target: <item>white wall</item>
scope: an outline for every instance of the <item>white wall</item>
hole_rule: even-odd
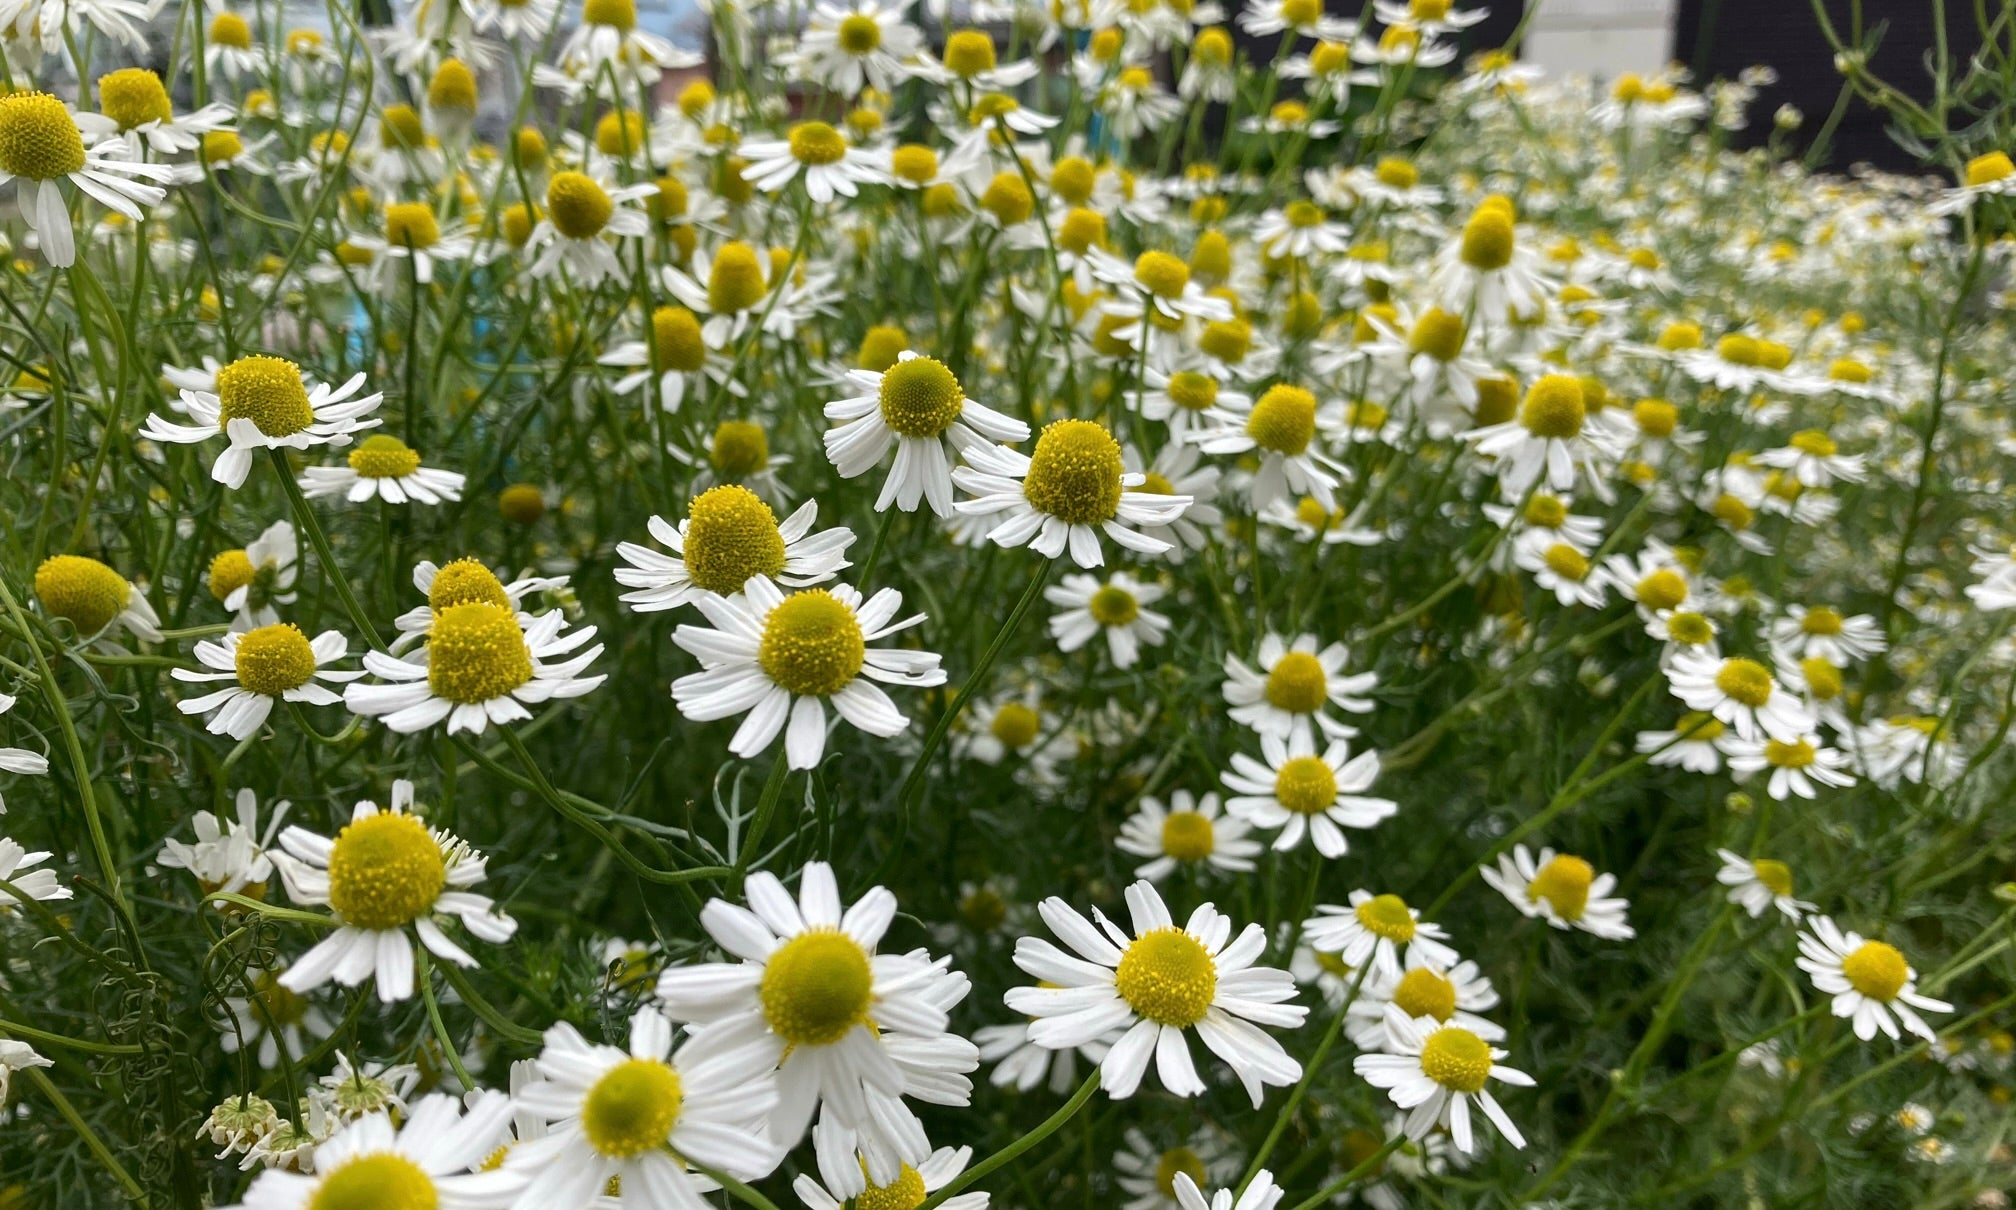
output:
[[[1524,58],[1547,68],[1551,74],[1582,73],[1607,79],[1627,71],[1650,73],[1666,65],[1672,55],[1672,31],[1679,0],[1532,0],[1537,6],[1524,43]]]

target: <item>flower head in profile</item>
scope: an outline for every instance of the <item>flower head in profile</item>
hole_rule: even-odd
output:
[[[1610,896],[1618,881],[1614,874],[1598,874],[1586,859],[1543,847],[1536,857],[1522,844],[1516,844],[1510,854],[1501,854],[1496,868],[1481,868],[1481,877],[1526,916],[1541,918],[1557,929],[1578,929],[1609,940],[1627,940],[1636,935],[1626,921],[1627,900]]]
[[[0,96],[0,188],[15,182],[14,196],[20,218],[38,237],[43,255],[53,267],[66,268],[75,263],[76,249],[69,202],[59,184],[67,178],[78,190],[136,223],[142,216],[141,206],[161,202],[166,190],[142,180],[167,181],[173,176],[170,167],[142,162],[113,119],[102,114],[78,113],[57,97],[42,92],[19,91]]]
[[[524,250],[531,258],[526,271],[532,278],[550,277],[564,268],[577,287],[592,288],[620,273],[619,241],[647,236],[651,230],[650,217],[638,203],[659,193],[655,181],[619,186],[584,172],[568,170],[555,173],[548,179],[543,215],[528,237]]]
[[[1426,961],[1444,968],[1456,965],[1459,956],[1446,942],[1447,932],[1439,925],[1419,920],[1420,913],[1395,894],[1376,894],[1361,889],[1350,892],[1347,906],[1317,905],[1316,915],[1304,923],[1304,937],[1319,952],[1335,954],[1352,970],[1370,963],[1381,977],[1400,979],[1403,954],[1410,962]]]
[[[854,145],[846,133],[823,121],[811,120],[794,123],[784,139],[752,140],[742,143],[739,150],[749,163],[742,176],[765,193],[779,192],[802,174],[808,196],[814,203],[829,203],[837,196],[856,198],[861,184],[878,182],[882,177],[881,158]]]
[[[1811,731],[1814,722],[1810,710],[1798,697],[1779,686],[1766,665],[1744,657],[1719,658],[1698,650],[1685,650],[1674,655],[1667,674],[1672,693],[1692,711],[1702,712],[1727,725],[1742,740],[1763,737],[1795,742]]]
[[[807,500],[780,525],[770,505],[746,487],[725,483],[702,492],[689,501],[687,518],[676,526],[654,514],[646,524],[652,536],[675,553],[667,555],[637,543],[619,543],[617,552],[627,565],[614,571],[616,582],[632,590],[620,598],[639,613],[669,610],[690,604],[710,593],[726,597],[740,591],[752,576],[763,576],[789,588],[804,588],[827,581],[850,565],[844,556],[855,535],[844,526],[813,533],[818,511],[817,501]]]
[[[1723,863],[1717,874],[1717,881],[1728,888],[1727,901],[1742,907],[1753,918],[1758,918],[1774,906],[1789,920],[1796,922],[1806,913],[1816,910],[1816,905],[1793,897],[1794,882],[1792,870],[1785,862],[1762,858],[1750,859],[1726,849],[1717,849],[1717,855]]]
[[[376,498],[387,504],[413,503],[435,505],[459,499],[466,478],[462,473],[424,466],[419,453],[391,434],[378,433],[367,437],[351,450],[344,465],[332,467],[311,466],[304,469],[299,485],[308,498],[341,496],[354,505]]]
[[[9,747],[0,747],[0,772],[16,775],[35,776],[47,775],[49,765],[46,756],[28,749]],[[5,715],[17,702],[16,696],[0,693],[0,715]],[[5,797],[0,795],[0,814],[6,814]]]
[[[1499,1063],[1507,1054],[1462,1025],[1441,1023],[1432,1017],[1409,1018],[1397,1004],[1387,1005],[1385,1027],[1392,1053],[1358,1055],[1353,1061],[1354,1071],[1374,1087],[1385,1089],[1395,1105],[1408,1111],[1404,1129],[1409,1138],[1422,1139],[1438,1126],[1447,1128],[1458,1151],[1468,1154],[1475,1150],[1471,1112],[1474,1103],[1513,1147],[1524,1148],[1524,1138],[1488,1089],[1491,1080],[1522,1086],[1534,1085],[1533,1077]]]
[[[108,565],[94,558],[67,554],[50,556],[38,566],[33,579],[34,595],[47,616],[66,620],[81,638],[107,638],[119,627],[144,641],[161,642],[160,620],[143,591]]]
[[[275,801],[264,830],[260,829],[257,794],[249,788],[241,788],[234,799],[235,819],[220,819],[210,811],[198,811],[191,820],[196,843],[189,844],[171,837],[164,840],[158,864],[165,868],[184,869],[196,878],[203,895],[225,892],[262,899],[274,868],[268,849],[291,804],[284,800]]]
[[[174,668],[173,679],[190,683],[231,682],[225,688],[175,703],[182,714],[208,714],[207,731],[242,741],[263,726],[277,702],[327,706],[342,704],[344,697],[317,682],[348,683],[363,675],[362,670],[338,670],[330,665],[348,656],[348,641],[337,630],[324,631],[312,640],[291,623],[276,623],[247,631],[226,633],[219,642],[199,641],[194,648],[196,658],[208,671]]]
[[[325,383],[307,384],[299,367],[285,358],[250,354],[219,369],[213,391],[182,389],[181,408],[196,424],[179,424],[151,414],[140,429],[142,437],[184,445],[204,442],[221,434],[228,439],[228,448],[213,462],[212,478],[234,490],[244,485],[256,449],[307,449],[317,445],[347,446],[358,431],[381,423],[370,415],[383,400],[380,394],[357,397],[366,377],[361,371],[335,389]]]
[[[1868,1042],[1879,1030],[1895,1040],[1900,1038],[1900,1027],[1928,1041],[1936,1041],[1936,1035],[1919,1012],[1953,1012],[1952,1004],[1918,993],[1916,972],[1896,947],[1881,940],[1868,940],[1853,931],[1844,932],[1826,915],[1813,915],[1800,933],[1798,966],[1806,971],[1816,990],[1832,996],[1831,1010],[1836,1017],[1851,1020],[1856,1037]]]
[[[1322,451],[1321,436],[1341,419],[1341,406],[1320,404],[1312,392],[1301,386],[1280,382],[1245,404],[1244,397],[1220,393],[1207,416],[1212,425],[1195,429],[1188,437],[1210,455],[1258,455],[1260,465],[1247,486],[1253,508],[1260,510],[1304,496],[1312,497],[1323,511],[1336,507],[1335,490],[1350,472]]]
[[[957,504],[960,512],[994,521],[987,537],[1003,547],[1029,546],[1050,559],[1068,555],[1079,567],[1092,568],[1105,562],[1099,535],[1140,554],[1159,555],[1172,549],[1172,543],[1139,532],[1141,526],[1168,526],[1193,503],[1189,496],[1144,493],[1145,473],[1125,471],[1122,447],[1098,422],[1067,419],[1054,422],[1042,431],[1030,456],[999,446],[977,446],[964,452],[968,464],[953,472],[953,482],[975,498]]]
[[[214,600],[235,614],[230,629],[240,632],[275,624],[280,620],[276,605],[291,604],[296,600],[295,588],[298,575],[298,543],[292,523],[284,519],[274,522],[245,547],[222,551],[211,560],[206,584]]]
[[[350,987],[374,979],[378,998],[387,1004],[407,999],[414,993],[414,941],[439,958],[469,968],[477,962],[441,928],[441,918],[458,918],[473,936],[497,945],[511,939],[517,922],[497,909],[491,899],[467,890],[484,879],[486,859],[452,834],[433,829],[412,814],[413,783],[395,781],[389,810],[369,800],[358,802],[349,823],[331,839],[294,825],[282,833],[275,860],[292,900],[334,910],[337,929],[294,962],[280,978],[281,987],[300,995],[331,981]]]
[[[0,1107],[7,1103],[13,1072],[29,1068],[53,1066],[53,1062],[38,1053],[26,1043],[11,1039],[0,1039]]]
[[[845,1126],[822,1124],[815,1129],[815,1152],[823,1173],[830,1167],[834,1172],[820,1180],[806,1173],[798,1176],[791,1187],[807,1210],[841,1210],[885,1206],[897,1209],[921,1205],[925,1199],[958,1177],[971,1161],[971,1147],[940,1147],[915,1166],[904,1164],[895,1180],[880,1182],[863,1177],[866,1162],[857,1149],[857,1136]],[[939,1204],[951,1210],[986,1210],[990,1199],[986,1192],[957,1193]]]
[[[364,655],[365,669],[381,683],[349,685],[344,700],[353,713],[382,719],[394,731],[405,735],[445,723],[449,734],[464,731],[480,734],[492,724],[505,725],[531,719],[530,705],[586,695],[606,678],[580,675],[604,650],[600,643],[576,655],[575,651],[594,637],[597,628],[585,625],[568,634],[564,614],[558,608],[530,618],[516,614],[501,587],[495,593],[433,609],[421,648],[402,657],[374,651]]]
[[[860,368],[846,370],[846,381],[863,393],[825,404],[826,418],[840,422],[823,436],[827,454],[843,478],[858,478],[878,466],[893,446],[897,454],[874,506],[879,513],[893,504],[905,512],[915,511],[921,499],[940,517],[952,514],[953,457],[962,452],[999,443],[1027,440],[1029,426],[967,397],[958,378],[940,361],[905,349],[884,372]]]
[[[31,869],[50,859],[52,853],[45,851],[30,852],[12,838],[0,837],[0,879],[13,883],[13,891],[0,889],[0,916],[4,914],[20,901],[16,895],[38,901],[67,900],[75,895],[71,887],[61,884],[55,871],[48,869]]]
[[[1030,1028],[1031,1042],[1053,1049],[1071,1048],[1122,1031],[1100,1065],[1101,1085],[1115,1100],[1133,1097],[1152,1064],[1163,1087],[1178,1096],[1196,1096],[1208,1091],[1191,1058],[1190,1033],[1230,1067],[1257,1109],[1265,1087],[1290,1085],[1301,1076],[1301,1066],[1261,1026],[1299,1028],[1308,1009],[1287,1002],[1295,996],[1294,978],[1286,971],[1254,965],[1266,945],[1263,928],[1251,923],[1234,940],[1231,920],[1206,903],[1178,928],[1153,884],[1143,880],[1126,890],[1132,937],[1094,908],[1090,921],[1056,896],[1038,906],[1043,920],[1072,953],[1038,937],[1021,937],[1014,952],[1017,966],[1044,985],[1010,990],[1007,1007],[1036,1019]]]

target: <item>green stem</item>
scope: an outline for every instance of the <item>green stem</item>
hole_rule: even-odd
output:
[[[56,1110],[77,1132],[105,1169],[121,1186],[134,1204],[144,1208],[149,1204],[144,1190],[119,1162],[105,1142],[90,1126],[52,1081],[38,1068],[28,1068],[25,1073],[27,1080],[48,1099]]]
[[[446,1029],[439,1008],[432,983],[433,973],[425,946],[415,946],[416,975],[428,1018],[446,1061],[455,1074],[465,1090],[475,1090],[478,1086],[462,1062],[455,1044]]]
[[[938,1190],[920,1206],[918,1210],[933,1210],[960,1191],[1008,1164],[1050,1136],[1077,1115],[1100,1084],[1100,1072],[1095,1068],[1068,1101],[1047,1119],[1029,1132],[974,1166]]]
[[[325,581],[334,589],[348,616],[361,637],[375,649],[384,650],[385,645],[357,599],[349,581],[336,561],[327,538],[312,508],[297,483],[283,450],[275,448],[268,452],[288,499],[297,524],[307,534],[321,564]]]

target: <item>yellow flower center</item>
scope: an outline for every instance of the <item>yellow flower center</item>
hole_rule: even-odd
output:
[[[354,821],[338,833],[332,845],[328,866],[331,904],[346,923],[367,930],[388,930],[402,927],[430,911],[446,885],[446,868],[440,844],[420,821],[406,813],[380,812]]]
[[[1900,951],[1885,942],[1868,940],[1842,960],[1842,973],[1856,991],[1871,999],[1887,1003],[1895,999],[1909,978],[1908,965]]]
[[[794,594],[772,609],[766,618],[757,658],[768,678],[795,696],[825,697],[838,692],[854,680],[864,664],[865,646],[861,628],[853,609],[823,589],[808,589]]]
[[[879,389],[879,406],[884,423],[893,431],[905,437],[937,438],[961,415],[965,399],[959,380],[943,363],[933,358],[920,356],[898,362],[883,374]]]
[[[1446,362],[1454,360],[1462,349],[1467,333],[1462,319],[1435,306],[1422,314],[1416,321],[1408,337],[1408,345],[1411,352],[1425,354],[1437,360]]]
[[[849,14],[837,25],[836,40],[840,48],[848,54],[859,56],[867,54],[879,48],[882,38],[880,26],[873,18],[859,14]]]
[[[1720,359],[1731,364],[1743,366],[1758,366],[1761,361],[1759,343],[1755,338],[1739,333],[1731,333],[1720,338],[1715,349]]]
[[[305,1210],[437,1210],[440,1195],[432,1179],[415,1163],[396,1153],[374,1152],[347,1159],[325,1175]],[[219,21],[232,15],[222,14]]]
[[[1529,501],[1523,514],[1526,523],[1537,528],[1558,529],[1565,523],[1569,515],[1565,502],[1554,496],[1542,493],[1534,495]]]
[[[885,373],[898,364],[899,355],[908,348],[908,336],[901,327],[884,324],[872,326],[864,335],[857,353],[856,364],[860,369]]]
[[[1640,604],[1655,612],[1676,608],[1687,599],[1688,588],[1685,578],[1671,569],[1661,568],[1638,580],[1634,590]]]
[[[891,171],[897,177],[914,185],[922,185],[936,177],[939,170],[939,162],[935,150],[919,144],[903,144],[891,153]]]
[[[1828,434],[1820,430],[1805,430],[1793,434],[1788,442],[1791,447],[1807,454],[1822,457],[1832,457],[1837,453],[1838,447]]]
[[[1174,1200],[1176,1196],[1176,1178],[1179,1174],[1189,1176],[1192,1182],[1199,1190],[1203,1190],[1207,1176],[1207,1168],[1198,1153],[1187,1147],[1176,1147],[1161,1153],[1157,1160],[1155,1176],[1156,1187],[1163,1197]]]
[[[440,566],[429,589],[429,604],[431,609],[438,611],[462,604],[483,603],[508,610],[510,602],[502,584],[491,571],[475,558],[465,557]]]
[[[683,1084],[678,1072],[658,1059],[631,1058],[612,1067],[596,1081],[582,1104],[581,1121],[584,1135],[599,1155],[615,1158],[630,1158],[664,1146],[683,1109]]]
[[[1416,935],[1417,925],[1410,908],[1398,895],[1380,894],[1358,905],[1353,911],[1360,925],[1379,937],[1396,943],[1409,943]]]
[[[701,327],[695,314],[684,306],[661,306],[651,314],[653,346],[659,369],[667,371],[694,372],[703,368],[706,352]]]
[[[1668,633],[1672,641],[1689,646],[1697,646],[1712,641],[1715,631],[1705,616],[1692,610],[1673,613],[1667,620]]]
[[[1549,374],[1543,376],[1529,388],[1520,412],[1520,421],[1532,436],[1548,439],[1568,439],[1580,434],[1587,415],[1582,382],[1573,376]]]
[[[534,207],[524,203],[516,203],[504,208],[499,219],[499,228],[506,242],[513,248],[522,248],[527,243],[540,215]]]
[[[82,135],[64,103],[56,97],[40,92],[20,92],[0,97],[0,172],[36,181],[49,180],[80,171],[87,162]]]
[[[530,525],[538,521],[545,513],[545,500],[543,491],[534,484],[517,483],[506,486],[498,495],[498,512],[504,519],[523,525]]]
[[[1313,74],[1320,77],[1336,76],[1348,69],[1350,62],[1350,45],[1344,42],[1320,41],[1309,54],[1309,66]],[[1399,188],[1411,187],[1403,185]]]
[[[1517,413],[1519,401],[1519,388],[1517,382],[1509,377],[1494,375],[1477,379],[1475,384],[1478,396],[1475,413],[1476,423],[1481,427],[1510,421]]]
[[[277,696],[285,691],[298,688],[309,681],[316,670],[316,660],[310,642],[298,628],[291,624],[282,623],[253,629],[242,636],[235,652],[235,669],[240,685],[251,692],[266,696]]]
[[[1730,529],[1738,532],[1747,530],[1754,524],[1755,512],[1747,503],[1728,493],[1722,493],[1711,503],[1709,511],[1715,518]]]
[[[1457,1093],[1474,1094],[1484,1089],[1492,1062],[1489,1045],[1474,1032],[1460,1027],[1444,1026],[1433,1033],[1424,1041],[1420,1058],[1423,1073],[1440,1085]]]
[[[741,478],[764,470],[769,465],[769,451],[766,431],[758,422],[729,420],[718,425],[711,442],[709,454],[711,464],[723,476]]]
[[[1766,859],[1759,859],[1752,862],[1753,871],[1758,881],[1775,896],[1788,897],[1793,893],[1793,876],[1787,863]]]
[[[302,431],[314,422],[313,411],[297,365],[279,357],[252,355],[237,360],[219,370],[215,378],[220,405],[219,428],[225,430],[233,419],[249,419],[267,437],[286,437]]]
[[[144,68],[125,68],[101,76],[97,82],[101,113],[117,122],[121,130],[129,130],[150,122],[172,120],[172,109],[169,97],[158,75]]]
[[[244,17],[232,12],[220,12],[211,21],[207,35],[208,41],[214,44],[241,50],[250,50],[252,43],[252,36],[249,24]]]
[[[1183,862],[1195,862],[1208,857],[1215,849],[1215,831],[1212,821],[1201,814],[1193,811],[1173,811],[1165,818],[1161,831],[1161,846],[1167,855]]]
[[[1172,926],[1146,931],[1126,947],[1115,974],[1118,993],[1141,1018],[1180,1028],[1192,1026],[1204,1018],[1215,997],[1218,979],[1215,963],[1203,944],[1183,930]]]
[[[1802,659],[1800,663],[1801,674],[1812,697],[1818,700],[1827,701],[1838,697],[1843,690],[1844,684],[1841,672],[1822,657],[1815,656]]]
[[[209,164],[227,165],[245,153],[244,143],[234,131],[212,131],[203,134],[199,152],[202,162]]]
[[[582,18],[585,24],[611,27],[626,32],[635,28],[637,17],[635,0],[584,0]]]
[[[1091,198],[1096,182],[1096,169],[1087,159],[1077,156],[1069,156],[1058,160],[1052,170],[1050,182],[1052,190],[1061,200],[1073,206],[1082,206]]]
[[[1213,26],[1198,32],[1193,47],[1193,58],[1211,68],[1223,68],[1230,65],[1234,46],[1229,35],[1223,28]]]
[[[1217,360],[1233,364],[1243,361],[1250,350],[1252,341],[1251,326],[1247,321],[1235,317],[1230,320],[1210,321],[1199,335],[1199,348]]]
[[[1656,399],[1640,399],[1633,406],[1633,418],[1641,432],[1650,437],[1657,438],[1670,437],[1677,428],[1678,412],[1674,405],[1664,400]]]
[[[2016,175],[2016,165],[2007,153],[1998,150],[1967,160],[1964,171],[1964,184],[1970,187],[1977,187],[1994,183]]]
[[[832,126],[819,120],[797,123],[790,130],[787,137],[791,155],[798,162],[809,165],[821,165],[834,163],[843,159],[847,150],[846,139]]]
[[[790,1046],[822,1046],[837,1042],[855,1027],[866,1023],[873,1000],[873,978],[869,954],[856,942],[837,929],[812,928],[783,943],[767,960],[760,987],[760,998],[769,1027]]]
[[[1808,767],[1815,763],[1817,753],[1813,745],[1804,739],[1788,742],[1771,739],[1765,743],[1764,756],[1768,764],[1774,767],[1795,769]]]
[[[598,121],[595,130],[595,146],[604,155],[621,158],[630,156],[644,146],[647,135],[646,119],[641,113],[627,110],[616,110],[602,116]]]
[[[1095,621],[1105,627],[1117,627],[1129,625],[1137,619],[1140,611],[1138,602],[1133,594],[1122,588],[1107,584],[1096,591],[1088,603],[1088,610]]]
[[[1107,226],[1105,217],[1098,212],[1081,206],[1067,212],[1055,236],[1059,247],[1075,254],[1082,254],[1092,247],[1102,246],[1106,243]]]
[[[492,603],[470,602],[437,609],[428,634],[428,681],[433,695],[458,704],[477,704],[503,696],[530,681],[533,673],[531,655],[513,611]]]
[[[1028,219],[1033,212],[1034,197],[1018,172],[1002,171],[994,176],[979,199],[979,204],[1005,226],[1012,226]]]
[[[1725,660],[1715,679],[1715,686],[1729,698],[1752,709],[1764,706],[1771,697],[1774,686],[1770,673],[1762,664],[1748,658],[1736,657]]]
[[[1275,796],[1285,809],[1302,815],[1316,815],[1328,810],[1337,798],[1336,774],[1325,761],[1315,755],[1291,758],[1278,769],[1275,780]]]
[[[436,110],[452,110],[473,113],[477,106],[478,96],[476,78],[468,65],[459,59],[449,58],[442,61],[430,81],[427,96],[429,105]]]
[[[989,726],[990,735],[1009,749],[1020,750],[1034,742],[1039,732],[1040,716],[1036,710],[1019,702],[1002,704],[996,711]]]
[[[1321,0],[1282,0],[1279,11],[1281,19],[1289,25],[1299,28],[1310,26],[1322,15],[1323,7]]]
[[[763,268],[754,249],[746,243],[737,241],[728,243],[719,249],[713,261],[707,286],[709,311],[719,314],[731,314],[752,308],[764,298],[766,290]]]
[[[1442,21],[1446,19],[1451,9],[1451,0],[1409,0],[1408,11],[1410,18],[1416,21]]]
[[[1429,1017],[1439,1022],[1446,1022],[1453,1016],[1456,1006],[1456,987],[1450,979],[1424,966],[1408,970],[1394,989],[1392,1002],[1411,1018]]]
[[[959,77],[968,78],[995,69],[996,59],[994,44],[990,36],[981,31],[968,29],[955,32],[947,39],[943,60],[945,67]]]
[[[1688,742],[1705,743],[1721,737],[1727,729],[1720,721],[1703,712],[1688,712],[1683,714],[1675,724],[1675,732]]]
[[[1165,390],[1171,401],[1187,411],[1200,412],[1215,405],[1220,387],[1216,380],[1198,372],[1185,370],[1171,375]]]
[[[1283,655],[1269,672],[1264,687],[1265,699],[1276,708],[1295,714],[1307,714],[1318,710],[1327,700],[1327,675],[1319,658],[1309,653],[1294,651]]]
[[[904,1164],[897,1179],[887,1186],[879,1186],[869,1181],[863,1192],[857,1195],[852,1203],[854,1210],[917,1210],[927,1199],[927,1191],[922,1176],[908,1164]]]
[[[366,438],[348,455],[349,466],[362,477],[372,479],[403,478],[414,473],[420,466],[420,455],[394,436],[380,433]]]
[[[104,563],[84,556],[58,555],[47,559],[37,568],[33,589],[48,614],[69,620],[81,635],[92,635],[103,629],[126,608],[132,589],[126,580]]]
[[[553,226],[566,237],[579,240],[592,238],[602,231],[614,214],[614,203],[602,186],[584,174],[570,171],[555,174],[549,182],[547,192],[547,209]]]
[[[1034,508],[1072,525],[1097,525],[1115,517],[1122,490],[1123,463],[1120,445],[1100,423],[1080,420],[1060,420],[1046,427],[1038,439],[1024,483],[1025,497]]]
[[[431,247],[439,240],[439,227],[432,208],[424,202],[389,203],[385,209],[385,232],[387,243],[393,246],[420,249]]]
[[[1514,218],[1505,208],[1480,206],[1467,221],[1462,231],[1459,255],[1464,264],[1480,271],[1501,270],[1510,264],[1515,244]]]
[[[1304,453],[1315,434],[1316,398],[1309,390],[1281,383],[1270,388],[1255,402],[1245,425],[1245,432],[1264,450],[1292,457]]]
[[[423,147],[426,141],[423,124],[420,115],[412,106],[401,103],[385,107],[381,112],[380,127],[381,139],[387,146],[411,151]]]
[[[1580,920],[1585,910],[1594,876],[1593,866],[1581,857],[1563,854],[1556,856],[1538,871],[1529,884],[1526,892],[1529,902],[1547,901],[1558,915],[1570,921]]]
[[[730,484],[712,488],[691,500],[684,544],[684,561],[689,578],[699,588],[725,596],[740,591],[751,576],[777,574],[785,566],[785,546],[772,508],[746,487]]]
[[[1803,633],[1816,636],[1838,636],[1843,630],[1843,617],[1838,611],[1830,607],[1821,606],[1807,610],[1800,621],[1800,628]]]
[[[221,603],[238,589],[251,583],[256,573],[246,550],[240,548],[219,553],[211,562],[208,572],[208,588],[215,599]]]

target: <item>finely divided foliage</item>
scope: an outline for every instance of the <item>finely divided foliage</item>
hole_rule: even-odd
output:
[[[1760,103],[1771,74],[1554,79],[1480,38],[1486,9],[1454,0],[971,0],[710,0],[678,31],[632,0],[438,0],[389,6],[202,0],[0,0],[0,738],[0,1205],[462,1210],[1309,1210],[1332,1206],[2009,1205],[2016,1068],[2015,529],[2008,520],[2016,225],[2016,0],[1944,7],[1981,36],[1963,64],[1944,25],[1916,81],[1871,72],[1880,27],[1812,0],[1845,91],[1882,112],[1918,169],[1817,173],[1835,124]]]

